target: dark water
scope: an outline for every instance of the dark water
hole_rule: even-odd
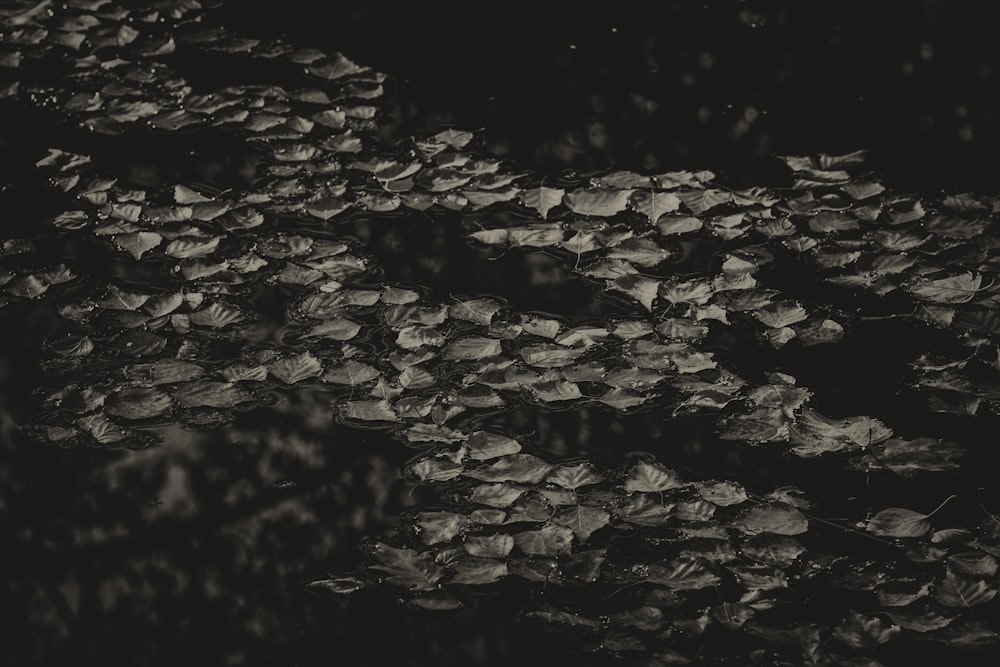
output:
[[[398,471],[415,454],[384,430],[351,428],[335,418],[326,389],[275,390],[268,400],[219,429],[193,431],[168,422],[148,426],[165,444],[144,450],[63,449],[27,440],[20,427],[44,411],[28,390],[66,380],[44,373],[40,343],[62,326],[53,306],[0,309],[0,567],[3,571],[0,659],[4,664],[87,665],[549,664],[571,653],[576,663],[665,664],[663,657],[597,649],[599,642],[518,619],[526,605],[599,606],[597,600],[521,584],[472,598],[471,611],[430,613],[399,603],[408,595],[388,589],[350,602],[308,593],[308,582],[356,569],[365,538],[392,536],[402,513],[442,502],[438,492],[403,482]],[[319,4],[294,0],[258,11],[230,2],[210,12],[212,20],[247,34],[335,51],[391,75],[393,123],[379,131],[383,145],[448,124],[485,130],[485,149],[519,169],[556,179],[612,169],[712,169],[731,187],[780,181],[787,173],[773,155],[873,149],[872,167],[889,187],[930,197],[960,191],[997,192],[999,50],[979,9],[928,1],[896,7],[835,4],[816,9],[789,2],[613,3],[592,9],[568,4],[497,3],[491,6],[338,3],[335,19]],[[804,460],[717,437],[714,419],[699,415],[668,419],[666,405],[626,415],[595,407],[563,411],[521,403],[477,416],[475,426],[524,437],[552,460],[585,456],[609,469],[625,465],[629,452],[647,452],[683,474],[738,479],[753,493],[793,484],[807,490],[817,506],[851,512],[889,505],[929,510],[950,493],[962,496],[939,515],[942,525],[974,525],[979,505],[992,503],[996,452],[979,446],[960,472],[944,472],[925,483],[828,474],[826,459]],[[950,335],[906,320],[860,321],[839,344],[781,349],[715,326],[709,346],[730,369],[755,382],[771,369],[791,374],[816,393],[811,406],[830,417],[872,414],[900,431],[972,445],[990,439],[998,418],[984,409],[975,420],[928,411],[920,398],[906,390],[906,364],[926,351],[961,351]],[[563,255],[515,250],[500,254],[464,240],[462,215],[410,213],[396,217],[355,215],[335,229],[379,262],[385,282],[418,285],[433,297],[496,295],[512,308],[584,324],[634,314],[635,305],[575,278]],[[180,180],[224,188],[248,186],[255,178],[255,150],[220,133],[95,137],[63,128],[57,110],[46,116],[3,101],[3,240],[36,236],[33,226],[60,207],[27,171],[50,144],[96,155],[134,186],[154,188]],[[134,286],[161,284],[160,266],[98,256],[90,241],[45,234],[35,241],[42,258],[85,266],[91,283],[112,278]],[[196,87],[284,81],[291,73],[278,65],[250,70],[237,55],[206,64],[181,54],[166,59]],[[873,562],[888,556],[861,537],[818,526],[808,546]],[[258,338],[281,341],[289,292],[273,284],[255,292],[253,308],[265,316]],[[946,644],[884,648],[878,657],[887,665],[905,664],[917,655],[954,660]],[[794,298],[822,288],[793,274],[769,277]],[[835,291],[831,300],[846,311],[861,307],[864,295]],[[654,552],[639,535],[619,543],[621,554]],[[968,615],[986,622],[997,620],[996,600]],[[736,660],[762,646],[755,638],[730,650]],[[961,653],[963,664],[992,664],[988,653]],[[858,602],[846,592],[837,610]]]

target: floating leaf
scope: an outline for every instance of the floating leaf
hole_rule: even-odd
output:
[[[511,535],[503,534],[488,536],[466,536],[463,546],[467,553],[474,556],[479,556],[491,558],[502,558],[507,556],[511,551],[515,543],[514,539]]]
[[[507,562],[494,558],[471,555],[458,559],[452,566],[452,575],[450,581],[455,584],[476,585],[482,585],[495,583],[509,574]]]
[[[733,523],[734,527],[748,534],[767,533],[782,535],[796,535],[804,533],[808,530],[808,519],[796,508],[783,503],[771,503],[751,508],[739,516]]]
[[[865,529],[876,535],[903,538],[919,537],[925,534],[930,530],[929,515],[923,514],[903,508],[889,508],[879,512],[870,518]]]
[[[136,259],[141,258],[143,254],[156,247],[163,241],[163,237],[159,233],[143,231],[139,232],[117,234],[114,239],[117,246],[130,254]]]
[[[474,360],[499,355],[502,349],[500,341],[492,338],[476,336],[468,336],[453,341],[447,345],[445,352],[447,358],[455,360]]]
[[[526,531],[514,535],[515,544],[524,552],[531,555],[556,556],[569,554],[573,538],[573,531],[565,526],[553,525],[548,525],[538,530]]]
[[[408,549],[397,549],[382,543],[376,543],[374,549],[375,556],[380,562],[371,568],[387,574],[387,581],[400,586],[414,590],[430,590],[441,580],[445,573],[444,569],[434,563],[429,553],[423,553]]]
[[[451,305],[448,310],[449,317],[457,319],[469,321],[485,326],[490,324],[494,316],[500,309],[501,305],[496,301],[492,299],[471,299],[473,300],[462,301]]]
[[[847,624],[833,630],[834,636],[847,645],[857,648],[870,648],[884,644],[900,633],[901,629],[880,616],[852,613],[848,618]]]
[[[565,194],[564,199],[570,209],[577,214],[603,217],[615,215],[625,209],[632,190],[621,190],[597,188],[582,188]]]
[[[474,460],[488,460],[511,454],[515,454],[521,451],[521,445],[517,440],[504,436],[483,431],[477,431],[468,438],[465,444],[468,450],[468,457]]]
[[[547,217],[549,211],[562,203],[566,191],[557,188],[540,187],[522,190],[521,194],[521,198],[524,205],[537,211],[543,219]]]
[[[184,407],[195,408],[199,407],[230,408],[251,399],[251,395],[239,386],[232,383],[207,380],[199,380],[181,384],[173,388],[170,392],[174,399]]]
[[[721,579],[706,568],[701,562],[691,559],[678,559],[670,562],[666,561],[651,564],[648,568],[646,577],[648,581],[666,586],[672,590],[695,590],[717,585]]]
[[[321,379],[325,382],[352,386],[363,384],[381,376],[381,371],[365,363],[354,360],[347,360],[341,364],[330,367],[324,374]]]
[[[275,377],[286,384],[293,384],[309,378],[318,376],[322,371],[322,362],[307,351],[296,355],[284,357],[268,365],[268,372]]]
[[[560,465],[552,469],[545,481],[550,484],[554,484],[562,488],[574,491],[583,487],[600,483],[605,480],[602,475],[595,470],[590,463],[579,463],[578,464]]]
[[[971,301],[979,291],[982,283],[982,276],[967,272],[955,276],[934,280],[925,281],[909,286],[909,291],[916,296],[921,299],[938,303],[965,303]]]
[[[154,388],[140,387],[128,387],[112,393],[108,396],[104,404],[107,411],[113,415],[135,420],[151,418],[161,415],[169,410],[173,404],[173,400],[166,394]]]
[[[422,543],[430,545],[450,541],[471,525],[471,521],[463,514],[451,512],[421,512],[416,516],[419,537]]]
[[[660,465],[652,463],[640,462],[632,467],[624,483],[625,490],[631,492],[635,491],[644,492],[660,492],[683,487],[687,485],[675,472]]]
[[[241,310],[223,302],[215,302],[200,310],[192,313],[189,316],[191,322],[200,326],[204,326],[220,329],[243,320],[245,316]]]
[[[401,421],[393,410],[391,405],[385,400],[371,400],[367,401],[348,401],[343,404],[341,415],[349,419],[367,422],[396,422]]]
[[[526,454],[513,454],[497,458],[495,462],[468,470],[463,473],[466,477],[488,482],[514,482],[530,484],[537,484],[542,481],[551,468],[549,464],[534,455]]]
[[[985,580],[968,578],[949,571],[945,578],[935,583],[933,596],[936,601],[948,607],[966,608],[986,603],[994,599],[998,591]]]

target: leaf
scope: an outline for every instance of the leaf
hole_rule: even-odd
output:
[[[224,408],[231,408],[252,398],[250,394],[239,386],[232,383],[207,380],[200,380],[181,384],[172,389],[170,393],[177,402],[185,407],[194,408],[201,407]]]
[[[309,378],[318,376],[322,371],[322,362],[307,351],[295,355],[284,357],[268,365],[268,372],[285,384],[293,384]]]
[[[660,465],[652,463],[640,462],[632,467],[624,483],[625,490],[631,492],[637,491],[642,492],[660,492],[683,487],[687,485],[675,472]]]
[[[574,383],[563,380],[555,380],[557,381],[535,383],[529,386],[535,398],[545,402],[550,402],[569,401],[578,399],[582,397],[579,387]]]
[[[496,300],[483,298],[463,301],[453,304],[449,307],[448,312],[449,316],[453,318],[473,322],[485,326],[489,325],[496,313],[500,310],[501,306]]]
[[[582,543],[589,539],[592,533],[609,525],[611,515],[603,509],[594,507],[578,505],[574,507],[568,507],[553,515],[552,520],[556,523],[572,530],[578,541]]]
[[[597,399],[602,403],[618,410],[625,410],[642,404],[649,400],[649,397],[627,388],[613,388]]]
[[[344,341],[353,339],[359,332],[362,326],[350,320],[338,318],[334,318],[322,322],[311,327],[303,335],[303,337],[320,337],[332,340]]]
[[[758,309],[754,314],[757,319],[767,326],[773,328],[782,328],[801,321],[807,319],[808,314],[802,306],[793,301],[784,301],[765,305]]]
[[[148,364],[134,364],[126,367],[126,373],[129,378],[136,381],[153,385],[172,384],[194,380],[203,376],[205,372],[203,368],[190,362],[171,359],[164,359]]]
[[[843,326],[835,321],[828,319],[816,319],[809,323],[795,329],[797,336],[804,346],[809,346],[828,343],[833,343],[837,342],[843,338],[845,332]]]
[[[543,219],[546,219],[549,211],[553,208],[561,204],[565,193],[563,189],[540,186],[536,188],[524,189],[521,193],[521,197],[522,201],[525,206],[536,210]]]
[[[479,585],[492,584],[509,575],[508,566],[505,561],[494,558],[471,555],[457,560],[452,566],[451,584]]]
[[[514,539],[511,535],[503,534],[488,536],[466,536],[463,546],[467,553],[474,556],[479,556],[491,558],[504,558],[510,553],[515,543]]]
[[[523,551],[529,555],[556,556],[569,554],[574,535],[572,530],[564,526],[549,524],[538,530],[526,531],[514,535],[515,544]]]
[[[632,238],[624,241],[616,246],[607,256],[611,258],[626,260],[633,264],[647,268],[652,267],[662,262],[671,254],[649,239]]]
[[[739,504],[747,501],[748,497],[744,488],[735,482],[723,481],[708,481],[695,483],[695,487],[701,497],[705,500],[719,506],[724,507]]]
[[[646,578],[649,582],[663,585],[672,590],[695,590],[717,585],[721,581],[719,577],[712,573],[699,560],[681,558],[671,561],[663,561],[649,565]]]
[[[487,460],[520,452],[522,447],[517,440],[504,436],[483,431],[477,431],[468,438],[465,445],[468,450],[468,457],[474,460]]]
[[[476,360],[499,355],[502,350],[500,341],[496,339],[476,336],[469,336],[452,341],[447,346],[445,352],[446,358],[454,360]]]
[[[424,456],[408,464],[404,469],[407,476],[423,482],[436,482],[447,481],[459,477],[463,471],[463,465],[445,459]]]
[[[894,623],[907,630],[924,633],[946,627],[956,619],[952,616],[946,615],[935,609],[928,606],[911,606],[902,608],[887,610],[887,614]]]
[[[770,533],[781,535],[796,535],[804,533],[808,530],[808,519],[796,508],[786,504],[774,502],[751,508],[743,513],[733,522],[733,526],[747,534]]]
[[[444,577],[445,570],[433,562],[429,553],[423,553],[408,549],[399,549],[391,547],[383,543],[376,543],[374,549],[375,556],[379,559],[379,564],[373,565],[371,569],[386,573],[388,582],[413,590],[430,590]]]
[[[958,575],[953,572],[949,571],[945,578],[935,583],[933,596],[936,601],[946,606],[951,607],[967,608],[988,602],[994,599],[997,593],[996,589],[992,588],[987,580],[977,579],[972,579]]]
[[[128,419],[136,420],[145,419],[158,416],[168,411],[173,406],[173,400],[166,394],[156,389],[144,387],[127,387],[110,394],[105,401],[105,408],[110,414]]]
[[[643,526],[663,526],[672,515],[674,504],[670,503],[663,503],[660,493],[635,493],[629,496],[625,496],[624,500],[616,510],[616,514],[624,520],[630,523]]]
[[[215,302],[198,311],[192,312],[189,317],[191,322],[197,325],[220,329],[234,323],[242,321],[245,316],[241,310],[223,302]]]
[[[155,232],[144,232],[125,233],[117,234],[114,238],[115,244],[121,249],[129,253],[136,259],[140,259],[143,254],[156,247],[163,241],[163,237],[159,234]]]
[[[723,190],[709,189],[701,190],[697,189],[678,192],[678,196],[691,213],[699,215],[719,205],[732,202],[732,195],[728,192]]]
[[[330,367],[324,374],[321,379],[325,382],[354,386],[368,382],[382,375],[381,371],[365,363],[350,359],[338,365]]]
[[[625,209],[632,191],[598,188],[584,188],[567,193],[564,198],[567,205],[573,212],[582,215],[606,217],[619,213]]]
[[[565,366],[573,362],[587,351],[582,348],[570,348],[556,344],[541,344],[522,347],[519,353],[526,364],[542,368],[553,368]]]
[[[909,291],[915,296],[921,299],[938,303],[965,303],[971,301],[979,291],[982,283],[982,275],[974,276],[970,271],[965,273],[936,280],[928,280],[908,287]]]
[[[912,477],[919,471],[944,471],[959,468],[958,460],[967,454],[965,450],[950,442],[943,442],[934,438],[918,438],[913,440],[891,439],[868,449],[876,456],[869,465],[876,468],[884,466],[895,473],[905,477]]]
[[[306,589],[312,592],[336,596],[347,595],[358,591],[364,588],[364,583],[361,579],[352,576],[313,581],[306,585]]]
[[[574,491],[583,487],[600,483],[604,481],[604,477],[594,469],[590,463],[585,462],[574,464],[565,464],[554,467],[545,480],[547,483],[554,484],[562,488]]]
[[[385,400],[371,400],[367,401],[348,401],[344,403],[341,409],[341,415],[349,419],[367,422],[375,421],[382,422],[399,422],[400,420],[393,410],[391,405]]]
[[[502,483],[494,483],[492,484],[483,484],[475,487],[470,498],[472,502],[497,508],[510,508],[525,491],[524,488]]]
[[[650,224],[656,224],[663,214],[676,211],[680,207],[681,200],[673,193],[644,190],[637,190],[630,196],[630,202],[634,210],[646,216]]]
[[[541,482],[552,467],[540,458],[530,454],[513,454],[498,458],[495,462],[464,471],[464,476],[487,482],[514,482],[530,484],[537,484]]]
[[[881,616],[852,613],[845,625],[833,630],[833,635],[849,646],[857,648],[871,648],[886,643],[901,632],[900,628],[883,619]]]
[[[420,512],[417,516],[417,532],[422,543],[432,545],[450,541],[471,525],[471,521],[465,515],[452,512]]]
[[[641,304],[648,311],[652,311],[653,303],[657,296],[661,286],[660,282],[656,280],[640,276],[626,275],[609,282],[610,288],[627,294]]]
[[[903,508],[889,508],[879,512],[870,518],[866,526],[867,531],[880,536],[903,538],[919,537],[926,534],[930,530],[929,515],[923,514]]]

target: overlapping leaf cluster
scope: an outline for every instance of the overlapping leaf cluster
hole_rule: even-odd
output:
[[[830,418],[810,406],[812,392],[783,371],[747,379],[710,341],[721,332],[784,346],[835,344],[865,317],[902,317],[951,332],[970,352],[960,360],[931,351],[913,362],[914,382],[936,409],[972,415],[997,399],[995,200],[959,194],[934,201],[890,193],[864,167],[863,154],[785,158],[795,177],[782,187],[727,189],[709,172],[609,173],[548,183],[478,151],[475,134],[451,129],[385,146],[379,142],[384,77],[345,58],[207,27],[198,2],[161,2],[131,10],[104,0],[70,0],[57,9],[31,1],[3,11],[0,66],[19,74],[0,96],[89,135],[220,132],[254,146],[260,178],[250,187],[219,192],[189,180],[140,188],[97,157],[53,146],[35,162],[58,198],[42,229],[4,241],[0,253],[0,306],[29,308],[52,301],[63,322],[44,346],[51,382],[38,390],[44,406],[31,428],[45,443],[140,447],[155,441],[148,427],[175,421],[191,428],[215,427],[285,391],[321,392],[345,424],[393,429],[401,440],[424,451],[403,470],[407,480],[440,489],[441,504],[407,516],[399,539],[373,542],[365,569],[314,585],[337,595],[386,586],[426,609],[456,608],[470,595],[516,581],[529,596],[549,590],[549,602],[525,615],[581,630],[611,653],[649,652],[663,663],[730,659],[722,653],[696,657],[705,636],[735,638],[762,656],[821,664],[877,664],[866,655],[896,637],[925,639],[974,648],[993,644],[996,630],[965,613],[967,608],[996,604],[998,536],[995,518],[964,527],[936,526],[932,514],[892,506],[836,525],[892,542],[895,555],[879,560],[828,555],[810,546],[817,523],[807,494],[787,489],[752,495],[734,480],[683,476],[646,457],[611,470],[588,460],[550,461],[526,450],[526,443],[476,426],[476,417],[533,403],[565,410],[595,405],[618,411],[655,410],[666,418],[697,411],[717,415],[720,437],[822,460],[834,474],[888,471],[902,477],[956,469],[965,451],[959,446],[866,416]],[[507,252],[548,252],[617,306],[620,315],[603,322],[573,322],[522,311],[496,296],[435,295],[417,285],[386,284],[376,261],[360,243],[337,233],[338,223],[363,219],[403,225],[414,214],[463,217],[469,241]],[[198,92],[164,62],[174,55],[214,52],[286,68],[288,85],[239,85]],[[46,238],[82,240],[143,278],[94,280],[72,262],[47,263],[37,244]],[[813,612],[830,588],[858,592],[835,624]],[[794,289],[781,272],[811,266],[815,289]],[[856,290],[858,309],[843,309],[843,291]]]

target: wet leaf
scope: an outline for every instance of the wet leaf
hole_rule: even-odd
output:
[[[735,482],[721,481],[708,481],[706,482],[698,482],[694,485],[700,495],[703,499],[721,507],[725,507],[742,503],[747,501],[748,497],[744,488]]]
[[[293,384],[309,378],[318,376],[322,371],[322,362],[307,351],[292,356],[284,357],[268,365],[268,372],[285,384]]]
[[[789,301],[779,302],[768,304],[756,310],[755,317],[765,325],[772,328],[782,328],[801,321],[807,319],[808,314],[802,306],[795,302]]]
[[[577,464],[565,464],[554,467],[545,480],[547,483],[554,484],[562,488],[574,491],[583,487],[600,483],[604,481],[603,476],[595,470],[590,463],[579,463]]]
[[[169,410],[173,404],[173,400],[166,394],[153,388],[141,387],[127,387],[112,393],[108,396],[104,404],[106,409],[109,414],[134,420],[145,419],[161,415]]]
[[[504,436],[483,431],[477,431],[471,435],[465,443],[468,450],[468,457],[474,460],[488,460],[521,452],[521,445],[517,440]]]
[[[631,196],[629,200],[634,210],[646,216],[650,224],[656,224],[664,214],[674,212],[679,208],[681,201],[676,194],[667,192],[658,192],[647,190],[636,190]]]
[[[476,336],[468,336],[453,341],[446,346],[445,353],[446,357],[453,360],[474,360],[499,355],[502,350],[500,341],[492,338]]]
[[[944,579],[937,581],[934,586],[933,596],[936,601],[949,607],[967,608],[986,603],[994,599],[998,592],[986,580],[968,578],[949,571]]]
[[[507,562],[495,558],[470,555],[456,561],[452,566],[451,584],[482,585],[495,583],[509,574]]]
[[[428,553],[423,553],[408,549],[397,549],[382,543],[375,543],[374,554],[379,561],[372,569],[387,574],[386,581],[402,587],[414,590],[430,590],[441,580],[445,573],[445,569],[435,564]]]
[[[343,404],[341,414],[348,419],[366,422],[399,422],[400,420],[387,400],[370,400],[368,401],[348,401]]]
[[[685,487],[686,483],[673,471],[655,463],[640,462],[632,467],[624,483],[625,490],[631,492],[635,491],[644,492],[660,492]]]
[[[234,383],[208,380],[199,380],[178,385],[169,391],[174,399],[182,406],[192,408],[204,407],[221,408],[231,408],[252,398],[248,392]]]
[[[721,579],[706,568],[704,564],[697,560],[687,559],[678,559],[673,561],[664,561],[652,564],[648,567],[647,576],[648,581],[666,586],[672,590],[695,590],[717,585]]]
[[[569,208],[576,213],[582,215],[605,217],[617,214],[625,209],[632,190],[621,190],[597,188],[582,188],[568,193],[564,196],[564,200]]]
[[[734,527],[748,534],[769,533],[781,535],[798,535],[808,531],[808,519],[796,508],[783,503],[771,503],[754,507],[741,514],[733,523]]]
[[[471,525],[471,521],[465,515],[452,512],[420,512],[417,516],[418,535],[422,543],[432,545],[450,541]]]
[[[538,530],[526,531],[514,535],[515,544],[524,552],[531,555],[556,556],[569,554],[573,538],[573,531],[565,526],[553,525],[548,525]]]
[[[191,313],[189,317],[191,322],[197,325],[220,329],[241,321],[246,317],[240,309],[223,302],[214,302],[202,309]]]
[[[348,595],[363,589],[365,585],[361,579],[352,576],[330,579],[326,579],[314,581],[306,585],[306,588],[312,592],[336,596]]]
[[[930,529],[929,516],[903,508],[888,508],[877,513],[868,520],[866,530],[876,535],[901,538],[919,537],[927,533]]]
[[[453,318],[472,322],[485,326],[490,324],[496,314],[501,309],[501,304],[492,299],[473,299],[471,300],[461,301],[450,306],[448,310],[449,316]]]
[[[321,378],[325,382],[353,386],[363,384],[381,376],[381,371],[367,364],[352,359],[328,368]]]
[[[938,303],[965,303],[970,301],[976,296],[982,284],[982,276],[967,272],[955,276],[934,280],[929,280],[908,286],[909,291],[915,296],[921,299]]]
[[[847,645],[857,648],[869,648],[886,643],[901,632],[901,629],[880,616],[852,613],[848,618],[847,624],[833,630],[834,636]]]
[[[504,558],[510,553],[515,543],[513,536],[505,534],[498,534],[490,536],[470,536],[466,537],[463,545],[467,553],[474,556],[479,556],[491,558]]]
[[[145,231],[140,232],[117,234],[115,237],[115,243],[118,247],[132,255],[135,259],[139,259],[147,252],[159,246],[163,239],[161,235],[155,232],[150,232]]]
[[[550,465],[538,457],[528,454],[514,454],[504,456],[497,459],[492,463],[467,470],[463,474],[467,477],[487,482],[513,482],[529,484],[537,484],[541,482],[551,469]]]

